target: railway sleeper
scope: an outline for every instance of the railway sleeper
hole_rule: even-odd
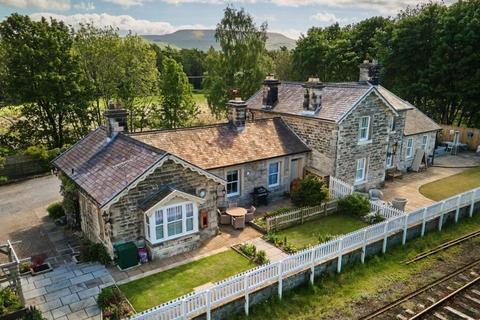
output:
[[[468,294],[466,294],[465,297],[466,298],[472,302],[480,306],[480,299],[474,297]]]
[[[444,314],[440,312],[436,312],[433,314],[433,318],[434,317],[440,320],[449,320],[449,318]]]
[[[448,306],[447,306],[443,308],[446,312],[456,317],[456,319],[460,319],[471,320],[476,320],[476,319],[469,316],[452,307]]]
[[[466,314],[476,318],[476,319],[480,319],[480,312],[477,308],[467,301],[466,301],[460,297],[460,298],[454,301],[450,305],[454,307],[458,310],[461,311]]]

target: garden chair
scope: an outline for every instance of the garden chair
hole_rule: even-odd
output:
[[[247,212],[245,216],[245,222],[249,222],[253,220],[254,219],[254,215],[256,211],[256,208],[253,206],[252,205],[250,209],[247,209]]]
[[[228,215],[224,213],[222,213],[218,208],[217,211],[219,218],[219,223],[222,225],[227,225],[231,224],[231,217]]]
[[[229,202],[228,206],[230,207],[228,208],[234,208],[238,207],[238,203],[236,202]]]
[[[232,217],[231,220],[232,221],[231,223],[234,229],[244,229],[245,227],[245,216],[240,216],[238,217]]]
[[[370,200],[374,201],[383,200],[384,198],[384,196],[381,190],[377,189],[370,189],[369,192],[369,196]]]

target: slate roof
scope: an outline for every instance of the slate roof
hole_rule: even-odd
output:
[[[355,106],[357,102],[371,90],[373,86],[367,82],[352,82],[350,83],[325,83],[322,92],[322,107],[314,116],[308,116],[329,121],[338,122]],[[303,102],[305,89],[302,87],[303,83],[291,82],[282,82],[279,86],[277,105],[273,108],[272,112],[291,114],[301,116],[303,112]],[[397,111],[413,108],[409,103],[401,99],[386,89],[380,86],[375,86],[375,90]],[[262,90],[258,90],[247,102],[248,108],[262,110]]]
[[[164,150],[175,155],[204,169],[210,169],[231,166],[248,162],[305,152],[310,150],[290,129],[279,117],[271,119],[261,119],[246,123],[245,128],[239,132],[233,129],[229,123],[197,127],[139,133],[131,133],[131,137],[156,148]]]
[[[169,186],[165,186],[158,189],[158,190],[154,192],[149,195],[139,203],[138,207],[144,210],[145,211],[147,210],[160,201],[175,191],[175,189]]]
[[[407,111],[406,116],[406,120],[404,132],[404,135],[411,135],[441,130],[441,127],[430,118],[416,108]]]
[[[121,191],[162,157],[166,153],[144,145],[136,140],[132,139],[125,135],[119,134],[111,140],[107,142],[107,134],[105,128],[99,127],[54,160],[53,164],[79,185],[87,193],[101,206],[105,204],[114,196]]]

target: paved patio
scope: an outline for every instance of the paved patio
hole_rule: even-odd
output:
[[[435,159],[435,166],[429,167],[426,171],[417,173],[413,172],[404,174],[402,178],[391,181],[387,181],[382,191],[385,197],[385,201],[391,201],[397,197],[407,198],[408,201],[406,207],[407,212],[414,210],[433,203],[434,201],[425,197],[419,192],[419,188],[423,185],[430,182],[452,175],[462,172],[470,167],[480,165],[480,157],[471,152],[463,152],[456,156],[446,155]]]
[[[275,246],[270,243],[266,241],[263,238],[259,237],[254,239],[253,239],[246,242],[247,243],[254,244],[256,248],[257,252],[261,250],[265,251],[267,258],[272,262],[280,261],[288,256],[288,254],[284,252]]]
[[[72,320],[97,319],[101,319],[100,310],[96,303],[96,299],[102,288],[113,284],[114,282],[108,271],[103,265],[96,263],[84,263],[80,264],[68,263],[56,268],[51,272],[35,276],[28,276],[21,279],[23,294],[27,305],[35,305],[42,313],[46,319]]]

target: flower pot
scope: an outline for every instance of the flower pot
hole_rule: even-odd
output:
[[[53,270],[53,269],[49,263],[43,263],[43,264],[36,266],[32,266],[31,271],[31,272],[33,276],[49,272]]]

